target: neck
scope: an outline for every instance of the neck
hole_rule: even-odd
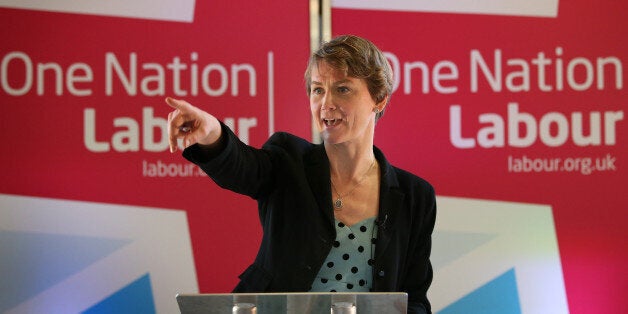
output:
[[[364,145],[363,147],[350,147],[349,145],[341,144],[332,145],[324,144],[330,165],[330,173],[335,182],[344,183],[359,180],[371,166],[375,160],[372,142],[368,145]]]

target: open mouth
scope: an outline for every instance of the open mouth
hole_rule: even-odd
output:
[[[323,119],[324,124],[327,126],[335,126],[341,123],[342,120],[340,119]]]

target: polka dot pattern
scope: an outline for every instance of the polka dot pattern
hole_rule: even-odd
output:
[[[375,216],[357,223],[351,226],[346,225],[340,221],[336,221],[336,239],[327,258],[314,281],[310,291],[315,292],[366,292],[370,291],[373,271],[372,268],[373,262],[372,258],[375,240],[377,236],[377,232],[375,222]]]

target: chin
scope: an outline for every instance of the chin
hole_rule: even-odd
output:
[[[330,136],[329,132],[323,131],[319,133],[321,138],[323,142],[330,144],[334,144],[334,137]]]
[[[330,136],[324,132],[322,134],[321,132],[321,137],[324,143],[333,145],[337,144],[340,144],[344,142],[346,142],[342,139],[337,137],[331,136]]]
[[[323,130],[319,132],[320,136],[320,137],[325,143],[330,144],[341,144],[346,142],[350,140],[345,132],[339,132],[339,130],[334,130],[330,131],[326,129],[323,129]]]

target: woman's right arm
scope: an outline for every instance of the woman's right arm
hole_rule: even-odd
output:
[[[257,199],[269,192],[272,187],[273,175],[271,158],[268,152],[247,145],[239,140],[228,128],[212,115],[184,101],[167,98],[166,102],[175,110],[168,115],[168,130],[171,152],[177,151],[177,139],[183,139],[184,147],[183,157],[196,164],[220,186],[238,193]]]

